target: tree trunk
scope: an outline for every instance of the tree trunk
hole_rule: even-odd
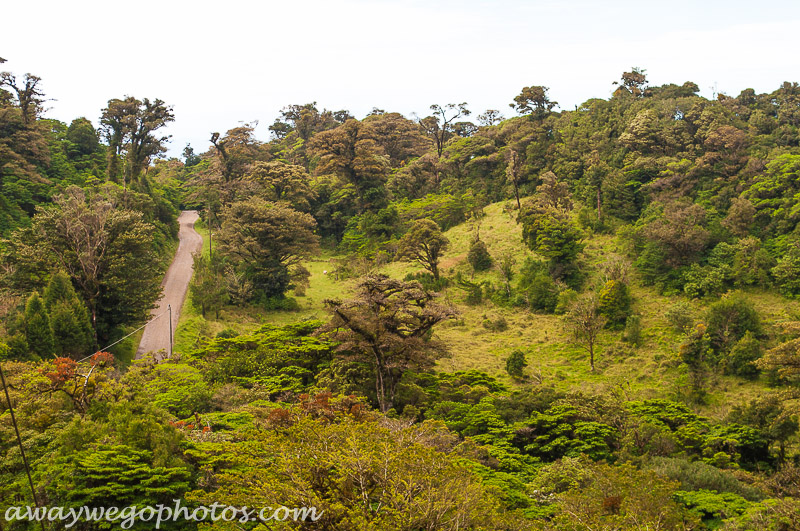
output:
[[[601,208],[601,194],[600,185],[598,185],[597,192],[597,209],[598,225],[601,221],[601,215],[602,217]]]
[[[388,410],[385,394],[384,369],[380,355],[375,351],[375,347],[372,348],[375,355],[376,365],[375,364],[376,372],[376,390],[379,407],[382,413],[386,413]]]
[[[590,358],[591,372],[595,372],[594,358],[593,343],[590,343],[589,346]]]

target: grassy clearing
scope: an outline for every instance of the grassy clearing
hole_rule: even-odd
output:
[[[231,329],[239,333],[247,333],[264,324],[286,325],[297,321],[309,319],[326,319],[327,315],[322,301],[329,299],[346,297],[349,292],[351,283],[346,281],[336,281],[332,275],[325,273],[333,269],[329,256],[324,255],[315,259],[302,262],[311,274],[308,287],[304,296],[295,296],[290,291],[287,295],[295,298],[299,306],[297,311],[268,311],[256,306],[241,307],[229,306],[221,311],[218,319],[213,315],[209,314],[203,317],[188,295],[180,317],[175,340],[175,353],[187,352],[194,349],[201,337],[212,337],[224,329]],[[208,254],[207,231],[199,229],[204,238],[204,252]]]
[[[673,396],[681,393],[683,381],[677,352],[684,337],[670,327],[664,316],[665,311],[678,301],[689,302],[698,322],[714,300],[688,300],[684,297],[664,296],[651,287],[643,286],[631,271],[631,288],[634,299],[634,312],[641,316],[643,342],[638,348],[622,342],[621,331],[608,330],[603,333],[596,349],[596,371],[591,373],[587,351],[568,342],[560,316],[534,313],[524,308],[498,307],[488,300],[477,306],[466,305],[464,291],[454,285],[442,292],[442,298],[460,311],[460,319],[441,324],[436,334],[449,346],[451,356],[438,361],[437,368],[444,371],[482,370],[513,386],[544,384],[567,390],[594,392],[615,390],[630,399]],[[245,333],[264,323],[285,324],[308,318],[327,319],[322,301],[329,298],[346,298],[352,291],[354,281],[338,281],[323,272],[333,270],[331,254],[304,263],[311,273],[310,284],[304,297],[295,297],[301,309],[293,312],[229,307],[222,311],[219,319],[203,318],[189,300],[184,308],[176,336],[176,353],[192,349],[200,336],[212,336],[227,327]],[[521,228],[516,222],[514,213],[505,211],[503,202],[485,207],[483,219],[470,221],[449,230],[446,234],[451,243],[439,266],[445,276],[452,277],[458,272],[476,282],[487,281],[501,287],[503,278],[496,269],[474,275],[466,259],[470,244],[478,232],[495,260],[509,252],[516,258],[517,271],[526,257],[535,255],[522,243]],[[768,392],[763,382],[719,375],[712,380],[708,404],[699,409],[705,414],[718,418],[725,415],[732,406]],[[590,271],[587,287],[595,286],[600,280],[604,263],[614,256],[623,255],[622,245],[612,235],[592,235],[587,241],[582,259],[584,269]],[[759,310],[766,328],[799,312],[798,304],[772,293],[754,291],[746,293]],[[524,350],[529,365],[526,370],[527,381],[522,383],[512,380],[505,371],[505,359],[515,349]],[[399,279],[423,269],[416,263],[392,262],[381,267],[377,271]],[[500,331],[491,329],[491,324],[503,318],[508,327]],[[199,231],[207,241],[207,232],[200,227]]]

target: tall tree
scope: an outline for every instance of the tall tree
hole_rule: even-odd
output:
[[[76,156],[88,156],[102,152],[102,148],[98,138],[97,132],[92,124],[88,119],[81,117],[73,120],[68,128],[66,136],[68,141],[75,147],[70,147]]]
[[[508,153],[508,163],[506,169],[506,176],[512,183],[518,210],[521,210],[520,194],[519,189],[521,176],[522,166],[521,160],[516,150],[511,149]]]
[[[170,139],[170,135],[157,136],[156,132],[174,120],[173,109],[158,98],[151,102],[147,97],[140,101],[130,95],[124,99],[111,99],[101,115],[101,130],[110,147],[108,167],[110,179],[120,178],[119,157],[125,154],[125,163],[123,176],[123,185],[139,181],[152,158],[160,155],[166,151],[165,143]]]
[[[477,119],[480,126],[484,127],[488,127],[493,126],[503,121],[504,119],[503,115],[498,110],[492,109],[488,109],[482,114],[478,115]]]
[[[395,167],[403,165],[412,159],[423,155],[429,146],[429,142],[423,135],[419,125],[397,113],[382,113],[368,116],[362,121],[371,130],[370,134],[388,157],[391,166]]]
[[[519,113],[523,115],[527,115],[540,120],[546,117],[558,103],[549,99],[548,94],[549,88],[542,86],[529,86],[522,89],[521,93],[514,98],[514,103],[508,105]]]
[[[449,241],[442,233],[437,223],[429,219],[419,219],[413,225],[398,243],[397,258],[409,258],[418,262],[433,275],[435,280],[439,280],[439,271],[438,266],[441,256],[449,246]]]
[[[374,137],[375,132],[368,124],[351,119],[337,128],[316,134],[309,144],[309,155],[319,159],[315,171],[318,176],[332,175],[343,181],[343,185],[355,188],[357,202],[355,215],[369,209],[378,209],[385,205],[386,201],[385,183],[387,178],[388,166],[386,158]]]
[[[260,198],[252,198],[246,201],[239,201],[224,209],[222,213],[222,224],[217,236],[219,252],[225,256],[252,280],[256,290],[270,297],[281,297],[289,287],[289,267],[298,263],[301,258],[315,251],[320,240],[314,232],[317,224],[309,214],[299,212],[284,204],[269,202]]]
[[[310,208],[310,201],[315,200],[316,194],[311,185],[311,178],[303,166],[274,161],[267,162],[256,161],[250,169],[247,178],[258,183],[262,186],[265,199],[276,202],[283,202],[298,210],[308,212]]]
[[[625,94],[629,94],[637,98],[645,97],[648,93],[646,73],[646,70],[638,67],[633,67],[630,72],[625,72],[623,73],[619,82],[615,81],[613,84],[621,86],[615,91],[615,95]]]
[[[363,279],[356,288],[356,298],[348,301],[326,300],[325,303],[333,317],[326,329],[341,343],[337,349],[346,356],[365,361],[373,365],[378,404],[383,413],[393,407],[397,385],[405,371],[429,369],[438,357],[447,352],[443,344],[429,337],[433,327],[440,322],[455,316],[455,310],[435,302],[436,295],[427,291],[417,282],[404,282],[381,275],[372,275]]]
[[[463,102],[458,104],[450,103],[443,106],[436,104],[429,106],[433,114],[420,120],[420,125],[428,136],[433,140],[438,157],[441,158],[445,143],[454,135],[454,125],[458,119],[470,115],[471,111],[467,107],[467,103]]]
[[[316,133],[337,127],[353,117],[347,110],[331,111],[324,109],[320,112],[315,101],[301,105],[295,104],[284,107],[281,111],[281,116],[268,128],[275,138],[281,140],[294,133],[303,141],[307,141]]]
[[[212,133],[210,140],[214,147],[217,158],[218,171],[222,176],[225,183],[242,179],[248,172],[252,163],[259,157],[261,143],[255,137],[254,132],[257,122],[245,124],[227,131],[222,138],[218,132]]]
[[[16,76],[10,72],[2,72],[0,75],[0,88],[6,87],[13,91],[16,96],[18,106],[21,111],[22,121],[26,126],[30,125],[35,121],[42,109],[42,104],[45,102],[44,95],[39,86],[41,79],[37,76],[26,73],[23,81],[18,82]]]
[[[46,359],[52,357],[54,352],[54,343],[53,332],[50,325],[50,320],[43,302],[38,293],[34,292],[28,299],[25,307],[24,322],[24,329],[27,343],[31,351],[41,358]]]
[[[116,206],[116,199],[100,193],[89,194],[73,185],[54,198],[54,204],[38,211],[28,228],[18,230],[9,242],[8,259],[16,271],[12,280],[19,289],[34,286],[53,271],[64,270],[70,277],[89,308],[95,330],[102,340],[108,339],[116,327],[144,322],[161,292],[161,272],[156,265],[158,261],[153,243],[154,227],[143,220],[143,214]]]

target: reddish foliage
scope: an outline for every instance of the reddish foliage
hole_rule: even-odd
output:
[[[75,378],[77,371],[77,362],[71,358],[65,357],[59,357],[54,359],[53,363],[55,370],[51,372],[47,372],[46,368],[40,369],[40,373],[49,378],[53,387],[59,388],[65,383]]]
[[[114,361],[114,355],[108,352],[98,352],[91,357],[91,362],[93,366],[101,365],[112,365]]]

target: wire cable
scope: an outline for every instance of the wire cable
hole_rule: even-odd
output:
[[[101,353],[123,341],[129,337],[133,335],[144,328],[151,323],[169,313],[169,311],[165,311],[149,320],[143,325],[120,339],[88,356],[76,361],[76,363],[81,363],[93,357],[97,354]]]

